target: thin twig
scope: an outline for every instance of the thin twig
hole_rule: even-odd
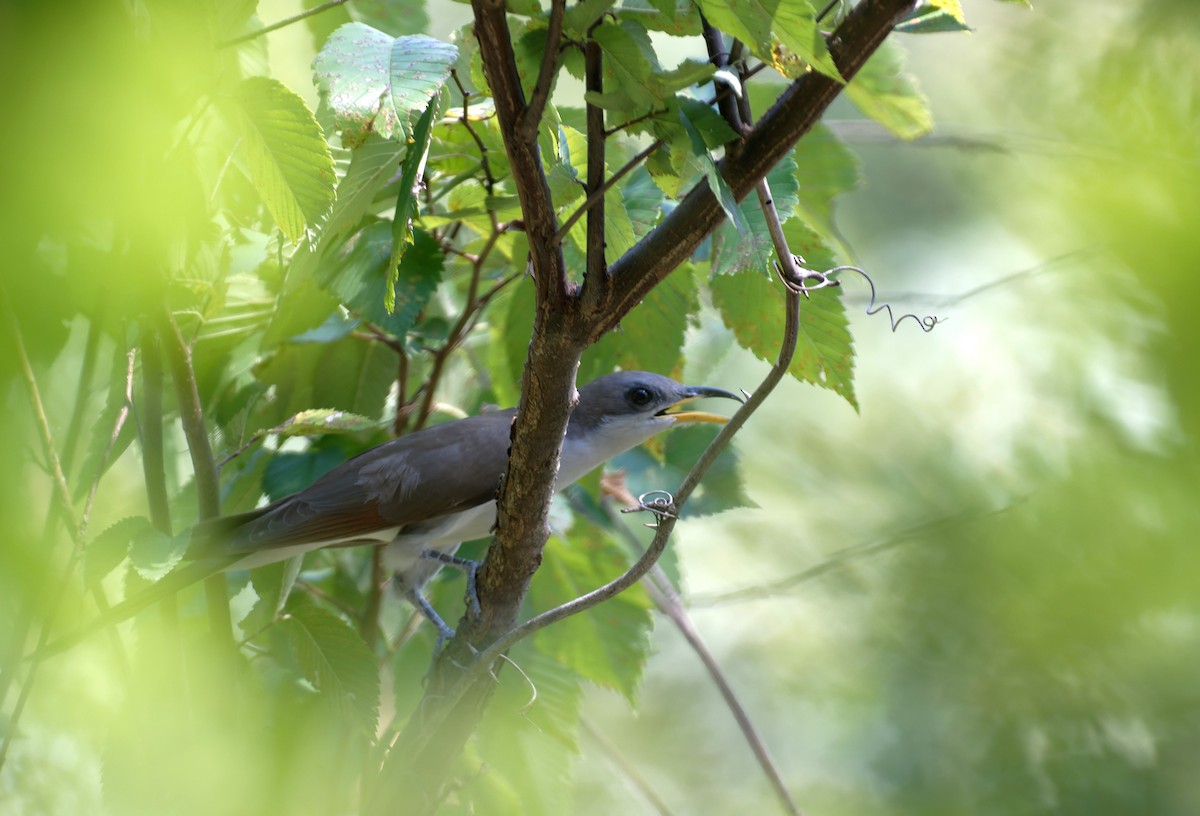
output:
[[[215,48],[225,48],[245,42],[316,15],[346,3],[349,0],[327,0],[327,2],[284,19],[249,33],[225,40],[216,44]]]
[[[523,138],[530,140],[536,137],[542,114],[549,99],[560,52],[559,42],[562,36],[566,4],[566,0],[552,0],[549,16],[545,49],[539,73],[526,108],[521,115],[520,128]]]
[[[614,743],[584,719],[580,723],[583,730],[598,746],[629,782],[646,800],[660,816],[674,816],[666,803],[651,786],[634,763],[628,760]]]
[[[591,211],[603,198],[607,191],[645,160],[649,155],[664,145],[663,140],[656,140],[633,157],[615,173],[608,177],[598,189],[590,193],[582,205],[573,212],[562,225],[557,232],[554,240],[559,243],[563,240],[577,221],[585,214]]]
[[[587,138],[586,157],[586,188],[589,204],[585,202],[583,209],[587,212],[585,277],[589,280],[596,280],[602,277],[606,271],[605,238],[606,207],[597,205],[606,189],[605,172],[606,145],[603,108],[588,101],[585,109]],[[603,94],[603,52],[598,41],[589,37],[584,50],[585,70],[585,89],[592,94]],[[558,241],[565,234],[561,226],[555,236]]]
[[[93,379],[100,338],[104,334],[101,327],[102,313],[89,321],[87,339],[85,345],[71,420],[63,443],[61,457],[64,473],[70,473],[73,469],[75,453],[82,430],[84,415],[88,413],[87,408],[90,401],[88,393]],[[103,302],[99,305],[103,308]]]
[[[696,629],[681,599],[660,564],[655,564],[643,583],[657,608],[670,619],[687,641],[708,672],[781,803],[789,814],[797,814],[801,812],[794,802],[764,741],[719,664]],[[610,501],[604,501],[603,509],[613,527],[633,550],[640,550],[640,542]]]
[[[41,659],[39,655],[47,642],[49,633],[65,595],[71,576],[82,550],[75,522],[75,511],[35,375],[25,346],[18,319],[9,302],[7,292],[0,288],[0,297],[6,322],[10,328],[44,450],[46,460],[52,476],[55,493],[51,500],[50,514],[54,513],[55,496],[66,523],[65,526],[72,540],[72,551],[49,606],[39,634],[36,650],[13,710],[8,718],[3,741],[0,745],[0,769],[4,765],[12,741],[19,730],[18,725],[32,690]],[[17,665],[14,651],[13,659],[0,678],[0,686],[6,694],[8,684],[16,673]],[[23,639],[14,639],[18,650]]]
[[[193,367],[190,348],[186,344],[170,311],[164,305],[160,315],[160,332],[175,387],[181,421],[193,467],[200,520],[216,517],[220,511],[220,494],[218,470],[208,437]],[[219,642],[232,649],[233,643],[227,584],[223,572],[205,578],[204,584],[210,625]]]

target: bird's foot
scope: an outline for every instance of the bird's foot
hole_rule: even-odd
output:
[[[481,610],[477,587],[477,576],[480,562],[434,550],[426,549],[421,551],[421,556],[435,560],[445,565],[459,569],[466,574],[466,595],[469,613],[474,620],[479,618]]]

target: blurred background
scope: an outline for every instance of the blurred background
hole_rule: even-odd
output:
[[[1200,17],[1192,0],[964,4],[972,33],[900,37],[938,123],[934,134],[914,143],[895,142],[842,102],[831,113],[835,129],[862,158],[865,185],[842,200],[838,216],[846,241],[895,311],[943,319],[929,335],[908,319],[893,330],[885,315],[865,316],[870,294],[854,277],[845,278],[857,353],[858,413],[830,392],[786,381],[736,441],[747,493],[758,506],[680,524],[675,544],[690,612],[773,754],[794,798],[809,814],[1197,813],[1200,809],[1200,521],[1195,440],[1200,428],[1200,319]],[[57,320],[82,293],[50,291],[30,279],[30,234],[108,203],[128,181],[117,174],[141,143],[120,126],[151,102],[122,88],[146,88],[144,70],[84,3],[69,10],[0,6],[0,61],[21,117],[0,135],[1,274],[35,363],[63,344],[80,353],[80,326]],[[775,812],[770,788],[694,653],[665,619],[656,619],[654,650],[634,711],[612,691],[589,692],[583,717],[604,739],[583,738],[573,813],[652,812],[621,763],[633,768],[675,813]],[[26,734],[0,774],[0,800],[22,813],[99,813],[99,735],[76,738],[89,706],[116,706],[116,690],[93,685],[77,698],[78,677],[52,673],[21,722]],[[0,469],[1,590],[10,595],[45,568],[20,541],[39,537],[49,492],[34,418],[9,345],[0,361],[8,382],[0,441],[9,465]],[[716,323],[694,332],[687,380],[750,389],[767,368],[734,347]],[[275,74],[312,102],[306,33],[286,30],[270,38]],[[65,425],[78,376],[68,358],[38,371],[51,426]],[[433,34],[443,37],[460,23],[467,7],[431,8]],[[136,502],[137,482],[104,498],[110,523]],[[178,110],[145,117],[145,139],[169,138]],[[294,13],[293,3],[260,6],[263,21]],[[173,216],[156,208],[135,215],[149,229]],[[79,58],[69,66],[37,57],[66,50]],[[128,269],[125,280],[132,298],[141,284]]]

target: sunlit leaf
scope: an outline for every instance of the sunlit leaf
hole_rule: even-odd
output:
[[[788,372],[796,379],[830,389],[857,407],[853,383],[853,345],[839,289],[823,289],[801,303],[800,328],[796,351]],[[715,275],[710,282],[714,304],[742,347],[751,351],[762,360],[775,362],[783,339],[784,320],[783,289],[778,280],[755,274]],[[791,250],[804,256],[812,268],[827,269],[834,265],[832,257],[813,233],[796,219],[785,228]]]
[[[900,138],[914,139],[931,132],[933,123],[927,100],[919,90],[914,79],[904,71],[904,56],[899,47],[887,40],[874,54],[846,88],[849,98],[866,114]]]
[[[376,429],[379,422],[368,418],[347,412],[328,409],[311,409],[296,414],[272,431],[282,436],[305,436],[332,433],[353,433]]]
[[[942,33],[971,30],[965,23],[946,10],[934,7],[922,7],[914,10],[911,14],[896,25],[894,30],[898,32],[917,34],[930,33]]]
[[[411,217],[418,212],[416,200],[431,141],[433,123],[439,116],[439,98],[435,97],[416,123],[402,167],[395,211],[393,216],[391,253],[388,262],[384,295],[384,305],[389,314],[396,310],[396,283],[401,262],[413,240]]]
[[[410,134],[410,117],[417,111],[423,111],[445,82],[458,52],[455,46],[424,35],[393,37],[362,23],[350,23],[336,30],[314,60],[314,74],[319,90],[333,112],[335,126],[343,133],[343,144],[352,147],[362,144],[370,133],[374,133],[386,139],[402,139]]]
[[[807,65],[834,78],[841,78],[816,22],[816,12],[809,0],[751,0],[745,3],[734,0],[701,0],[699,4],[702,12],[711,24],[721,31],[745,43],[757,57],[792,79],[801,76]]]
[[[334,197],[334,173],[332,157],[320,126],[301,98],[277,80],[253,76],[243,82],[228,109],[240,136],[247,169],[261,198],[279,227],[290,241],[297,241],[327,213]]]

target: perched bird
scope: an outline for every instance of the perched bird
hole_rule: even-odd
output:
[[[336,467],[299,492],[249,512],[210,520],[196,526],[185,559],[190,561],[142,593],[113,608],[85,631],[49,647],[55,652],[98,629],[122,621],[163,597],[217,572],[261,566],[325,547],[370,545],[385,546],[384,564],[395,573],[398,588],[447,636],[452,633],[423,598],[420,589],[447,562],[469,571],[468,592],[473,592],[473,563],[452,557],[462,542],[488,536],[496,520],[496,493],[507,464],[514,408],[470,417],[427,428],[377,446]],[[742,400],[731,392],[703,386],[684,386],[662,375],[627,370],[603,376],[580,388],[578,402],[569,419],[554,489],[561,490],[605,462],[677,424],[699,422],[724,423],[725,416],[697,411],[672,411],[682,404],[705,396]]]

